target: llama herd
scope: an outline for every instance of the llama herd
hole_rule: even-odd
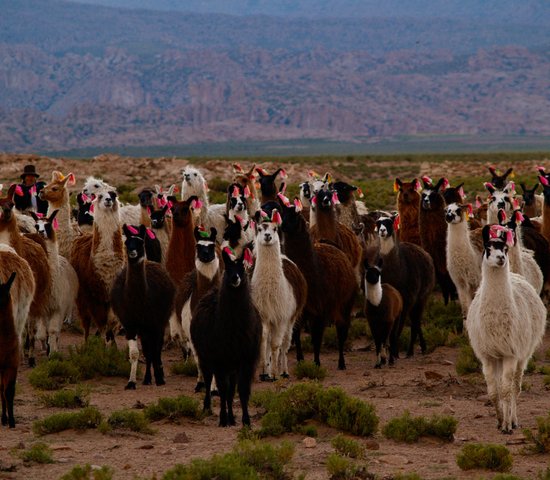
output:
[[[293,342],[298,360],[303,360],[300,332],[305,328],[311,336],[315,363],[319,364],[324,327],[335,324],[338,342],[338,369],[346,369],[344,347],[359,294],[375,344],[377,369],[399,358],[399,338],[407,321],[412,326],[407,356],[413,355],[417,338],[422,352],[427,351],[421,321],[429,297],[437,284],[446,303],[457,300],[461,305],[465,327],[476,356],[481,362],[490,398],[496,409],[499,429],[508,434],[517,426],[517,404],[524,368],[544,335],[550,290],[550,175],[538,166],[539,184],[529,189],[522,183],[523,196],[517,196],[514,183],[491,167],[487,200],[466,205],[463,185],[452,187],[444,177],[434,182],[427,176],[407,182],[395,179],[397,211],[371,211],[355,196],[361,193],[354,185],[311,173],[300,185],[300,196],[290,200],[286,195],[286,172],[280,168],[271,173],[254,165],[247,170],[234,163],[225,204],[210,204],[205,176],[191,165],[183,168],[178,198],[175,185],[141,189],[137,205],[121,205],[115,187],[90,176],[76,196],[77,209],[70,207],[70,188],[76,184],[76,176],[55,171],[39,196],[49,204],[48,215],[15,211],[13,198],[20,193],[14,184],[0,200],[0,369],[3,425],[15,426],[13,407],[17,370],[23,353],[33,367],[37,340],[49,355],[59,349],[61,327],[68,318],[80,319],[86,337],[96,332],[112,343],[119,332],[127,338],[131,370],[126,389],[135,389],[140,340],[146,366],[143,384],[165,384],[161,353],[168,337],[195,358],[199,372],[195,391],[205,390],[204,407],[209,412],[213,392],[220,394],[220,426],[235,425],[232,401],[237,390],[241,403],[243,424],[250,425],[248,403],[256,370],[262,382],[289,377],[288,352]],[[535,194],[540,183],[543,194]]]

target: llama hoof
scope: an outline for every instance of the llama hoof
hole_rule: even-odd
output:
[[[144,385],[151,385],[152,383],[151,379],[144,379],[142,383]]]
[[[160,379],[155,381],[156,386],[161,386],[166,384],[165,380],[164,379]]]
[[[345,364],[341,365],[339,363],[338,368],[338,370],[346,370],[346,366]]]
[[[129,381],[125,388],[125,390],[136,390],[136,383],[132,381]]]
[[[7,423],[7,417],[2,417],[1,419],[1,423],[3,426],[7,425],[8,421]]]
[[[211,396],[219,396],[219,391],[216,389],[212,390],[211,391]]]
[[[290,377],[290,375],[286,372],[285,372],[281,374],[281,378],[285,379],[289,379]]]
[[[194,392],[197,393],[201,392],[204,388],[205,390],[205,383],[203,382],[197,382]]]
[[[522,426],[518,423],[512,423],[512,429],[516,429],[521,427]]]
[[[501,432],[502,434],[509,435],[513,434],[513,430],[511,429],[502,429]]]
[[[387,358],[383,357],[381,359],[381,365],[385,365],[386,363],[386,359]]]
[[[15,428],[15,422],[9,422],[9,428],[11,429]]]
[[[376,369],[381,369],[381,365],[382,367],[381,363],[376,363],[374,367]]]

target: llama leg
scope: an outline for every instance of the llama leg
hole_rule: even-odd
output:
[[[219,427],[228,427],[227,418],[227,404],[229,385],[229,380],[228,375],[224,374],[223,375],[216,371],[215,377],[220,397],[220,406]]]
[[[401,314],[397,320],[397,323],[393,345],[393,348],[390,342],[390,348],[392,348],[392,352],[395,359],[399,359],[399,339],[402,333],[406,319],[409,314],[409,308],[405,309],[405,304]]]
[[[411,321],[411,335],[409,347],[407,353],[407,357],[410,357],[414,355],[414,345],[416,341],[416,337],[418,336],[421,349],[422,353],[425,353],[426,349],[426,346],[421,327],[421,323],[422,315],[424,310],[425,302],[424,300],[420,300],[412,307],[410,315]]]
[[[269,335],[269,328],[264,323],[262,330],[262,336],[260,348],[260,365],[261,369],[260,378],[261,381],[269,381],[271,374],[271,363],[269,357],[269,347],[268,343]]]
[[[347,339],[348,334],[349,326],[348,324],[340,324],[336,326],[338,341],[339,352],[338,369],[341,370],[345,370],[346,368],[345,360],[344,355],[344,349],[345,343]]]
[[[516,369],[514,373],[513,394],[512,412],[512,416],[511,420],[513,429],[518,428],[519,424],[517,416],[517,402],[521,392],[522,388],[522,384],[523,374],[528,362],[528,360],[517,361]]]
[[[291,343],[292,329],[290,329],[286,332],[281,348],[280,355],[281,363],[280,367],[281,377],[284,378],[289,378],[288,367],[288,353]]]
[[[237,375],[238,374],[234,373],[229,376],[229,385],[227,401],[228,419],[228,426],[235,426],[236,424],[233,409],[233,403],[235,394],[237,379]]]
[[[382,363],[381,360],[381,351],[382,345],[380,341],[379,340],[375,340],[376,357],[377,359],[374,367],[378,369],[381,368]]]
[[[162,360],[161,358],[164,339],[162,334],[160,334],[154,347],[153,356],[153,366],[154,370],[155,382],[156,386],[160,386],[165,385],[165,381]]]
[[[311,337],[313,346],[314,354],[314,362],[320,367],[320,352],[323,334],[324,328],[324,322],[319,318],[317,318],[312,321],[311,328]]]
[[[280,375],[279,363],[280,359],[280,346],[276,344],[272,341],[271,348],[271,357],[270,374],[270,378],[275,381]]]
[[[503,421],[503,414],[501,406],[499,393],[500,389],[500,380],[498,377],[500,373],[497,364],[497,360],[486,358],[480,358],[482,365],[482,370],[486,381],[488,394],[490,399],[496,410],[497,422],[497,428],[500,429]]]
[[[147,334],[141,336],[141,344],[146,363],[146,368],[145,373],[142,384],[145,385],[152,385],[152,377],[151,370],[153,359],[153,343],[151,338]]]
[[[211,402],[211,385],[213,376],[211,371],[209,370],[200,369],[203,371],[205,387],[206,388],[204,400],[203,405],[203,412],[209,415],[212,415]]]
[[[508,434],[512,434],[512,417],[513,405],[515,396],[514,391],[514,378],[517,362],[515,358],[511,357],[506,357],[502,359],[502,381],[501,388],[502,394],[501,399],[503,407],[503,420],[502,433]]]
[[[251,392],[251,383],[253,378],[254,372],[253,368],[250,364],[242,365],[238,377],[238,390],[242,411],[242,420],[243,426],[250,426],[250,418],[248,408],[248,404]]]
[[[13,377],[7,384],[5,388],[5,400],[7,405],[7,409],[8,421],[9,428],[15,428],[14,409],[15,386],[16,382],[15,377],[17,372],[12,370],[10,373],[9,377]]]
[[[0,374],[0,397],[2,406],[1,423],[3,426],[7,425],[8,421],[7,412],[7,403],[6,399],[4,382],[5,376],[5,372],[4,374]]]
[[[131,365],[131,370],[129,380],[127,385],[124,389],[129,389],[136,390],[136,378],[137,370],[139,355],[139,351],[137,341],[137,335],[132,338],[128,340],[129,354],[129,358]]]
[[[25,350],[28,361],[29,367],[34,367],[36,364],[34,349],[35,349],[35,341],[37,320],[29,318],[26,331]]]
[[[301,343],[301,335],[300,337],[301,329],[301,325],[297,322],[294,326],[292,333],[292,340],[294,343],[296,350],[296,357],[297,361],[303,361],[304,359]]]

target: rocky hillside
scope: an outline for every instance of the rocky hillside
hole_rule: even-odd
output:
[[[47,0],[0,0],[0,56],[0,150],[59,150],[82,147],[129,145],[162,145],[231,140],[305,138],[355,139],[430,133],[550,135],[550,99],[548,92],[550,61],[548,29],[533,24],[527,29],[517,25],[484,25],[458,20],[433,21],[409,19],[294,19],[157,12],[117,9]]]

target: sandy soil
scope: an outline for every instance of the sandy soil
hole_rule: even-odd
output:
[[[414,415],[451,414],[459,421],[455,441],[450,444],[433,439],[424,439],[413,445],[402,444],[386,439],[379,433],[372,439],[357,439],[367,447],[366,463],[370,472],[389,476],[399,472],[416,472],[426,479],[493,477],[490,472],[462,472],[456,465],[455,456],[465,443],[475,441],[507,444],[514,456],[513,473],[531,479],[548,464],[549,456],[521,454],[526,442],[521,432],[505,437],[497,431],[493,408],[487,405],[484,382],[479,375],[457,378],[454,365],[459,348],[440,348],[431,354],[398,361],[394,368],[373,369],[374,353],[365,349],[365,340],[358,339],[347,356],[348,370],[336,370],[337,358],[335,351],[322,354],[322,362],[330,371],[324,386],[340,386],[352,395],[373,403],[380,418],[380,425],[408,410]],[[214,415],[201,421],[183,420],[180,425],[164,422],[153,423],[157,433],[151,436],[131,433],[102,434],[96,431],[77,432],[69,431],[41,437],[53,450],[56,464],[27,466],[13,453],[13,449],[30,446],[39,439],[32,433],[32,422],[57,411],[41,405],[37,392],[28,383],[29,368],[23,367],[20,374],[16,404],[17,427],[14,431],[2,428],[0,436],[0,466],[2,470],[14,465],[16,472],[0,471],[0,479],[43,479],[58,478],[77,464],[110,465],[115,469],[115,479],[152,478],[178,463],[185,463],[196,457],[207,458],[214,454],[229,451],[235,443],[240,426],[224,429],[217,427],[217,400]],[[167,384],[161,387],[139,385],[136,391],[124,391],[126,381],[121,378],[107,378],[86,382],[92,387],[91,402],[105,415],[122,408],[133,408],[137,402],[148,404],[163,396],[189,395],[203,398],[193,392],[194,378],[170,375],[170,364],[178,360],[180,353],[174,348],[165,353]],[[325,460],[333,450],[329,442],[338,431],[317,424],[319,434],[315,448],[305,448],[302,435],[288,435],[284,437],[296,443],[296,453],[288,469],[295,473],[306,473],[306,479],[328,479]],[[530,388],[522,394],[519,404],[520,421],[524,427],[535,428],[535,417],[547,415],[550,405],[548,393],[544,388],[540,373],[525,376],[525,382]],[[283,389],[285,384],[269,384],[256,382],[252,389]],[[63,334],[63,346],[82,341],[78,335]],[[550,341],[548,334],[537,358],[542,359]],[[253,407],[253,425],[259,426],[259,416]]]

